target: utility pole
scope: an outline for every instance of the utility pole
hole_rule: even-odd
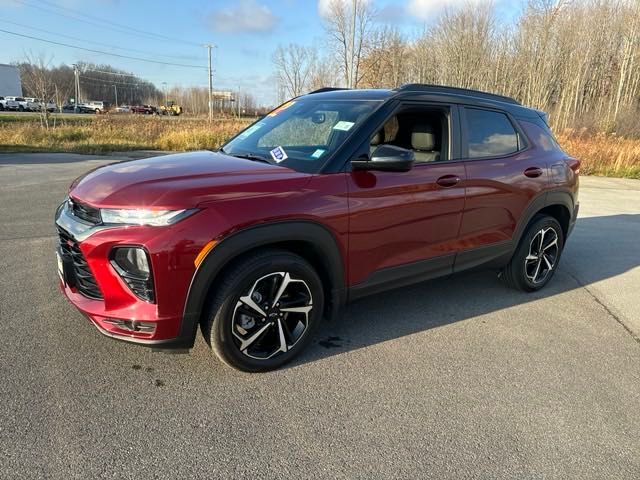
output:
[[[164,93],[164,104],[166,107],[168,103],[167,90],[167,82],[162,82]]]
[[[208,108],[209,122],[213,122],[213,116],[212,93],[212,49],[213,45],[208,44],[204,46],[206,46],[208,50],[208,77],[209,75],[208,84],[209,85],[208,92]]]
[[[118,105],[118,101],[117,86],[118,85],[114,84],[115,98],[115,106],[117,109]]]
[[[75,91],[74,108],[74,112],[78,112],[79,96],[79,74],[77,64],[73,64],[74,72],[74,87]]]

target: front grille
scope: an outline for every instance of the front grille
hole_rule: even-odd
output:
[[[80,249],[78,244],[73,237],[58,226],[59,240],[63,260],[70,260],[73,267],[73,278],[66,279],[71,286],[75,286],[80,293],[89,298],[94,299],[104,299],[94,277],[85,258]]]
[[[69,205],[70,205],[72,214],[78,218],[86,222],[93,224],[97,224],[101,223],[101,219],[100,210],[85,204],[69,199]]]

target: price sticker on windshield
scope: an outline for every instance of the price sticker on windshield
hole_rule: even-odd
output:
[[[270,151],[271,156],[277,164],[287,159],[288,157],[286,153],[282,147],[280,146],[277,147]]]
[[[346,131],[350,130],[353,126],[354,122],[343,121],[339,121],[334,125],[333,129],[336,130]]]

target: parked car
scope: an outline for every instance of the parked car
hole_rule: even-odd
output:
[[[19,103],[11,98],[14,98],[12,97],[4,97],[0,96],[0,111],[17,111],[19,108]]]
[[[149,105],[139,105],[135,106],[131,106],[131,113],[138,114],[153,114],[157,113],[157,108],[153,106]]]
[[[115,108],[115,113],[131,113],[131,107],[127,105],[123,105]]]
[[[31,97],[25,97],[25,110],[28,111],[33,112],[37,112],[41,110],[42,104],[41,100]]]
[[[24,97],[8,96],[6,96],[5,99],[9,100],[18,104],[18,106],[16,110],[21,111],[19,112],[27,111],[27,107],[28,103]]]
[[[219,359],[244,371],[266,371],[292,360],[309,342],[321,318],[337,316],[346,301],[480,266],[496,269],[507,284],[528,293],[543,288],[553,277],[578,213],[579,162],[563,151],[553,137],[543,112],[523,106],[511,98],[471,90],[423,85],[408,85],[392,90],[358,90],[324,89],[286,102],[229,140],[219,151],[176,154],[100,167],[74,181],[55,218],[59,234],[58,262],[63,294],[106,336],[159,348],[191,348],[199,327]]]
[[[101,101],[88,101],[90,102],[85,102],[78,104],[79,111],[82,113],[93,113],[98,114],[107,112],[108,107],[108,103]]]
[[[62,107],[62,112],[65,113],[74,113],[76,109],[76,105],[74,104],[64,104]]]

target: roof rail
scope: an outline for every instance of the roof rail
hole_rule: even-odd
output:
[[[324,88],[317,89],[306,94],[313,94],[326,92],[333,91],[345,90],[349,90],[349,88],[339,87],[322,87]]]
[[[521,103],[510,97],[477,90],[458,87],[454,87],[439,85],[425,84],[411,83],[409,84],[405,84],[395,89],[396,92],[413,91],[419,91],[458,94],[501,101],[512,104],[521,105]]]

